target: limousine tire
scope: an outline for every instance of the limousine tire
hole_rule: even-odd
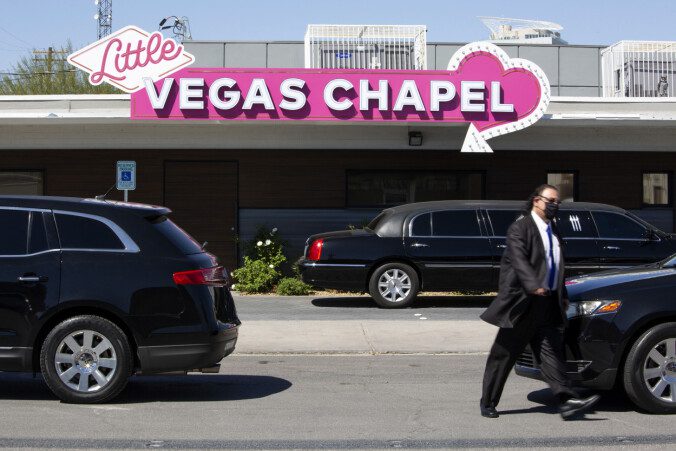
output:
[[[676,322],[671,322],[655,326],[644,333],[633,345],[627,356],[624,370],[623,379],[625,390],[630,399],[639,407],[651,413],[661,414],[676,413],[676,360]]]
[[[41,370],[46,383],[53,393],[63,401],[69,403],[82,403],[86,404],[105,402],[117,396],[125,387],[132,370],[132,354],[127,337],[117,325],[102,317],[90,315],[83,315],[70,318],[56,325],[46,337],[41,350],[40,359]]]
[[[369,292],[372,297],[379,306],[385,308],[404,308],[410,306],[413,302],[419,290],[420,285],[418,276],[415,270],[410,266],[403,263],[387,263],[377,268],[372,274],[369,283]]]

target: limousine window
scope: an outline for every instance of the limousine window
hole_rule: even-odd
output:
[[[596,238],[596,230],[591,215],[588,211],[560,211],[556,223],[559,231],[564,238]]]
[[[636,222],[626,216],[614,213],[598,212],[593,212],[593,216],[601,238],[632,239],[643,239],[647,230]]]
[[[516,210],[487,210],[488,216],[493,229],[493,236],[503,237],[506,236],[509,227],[522,213]]]
[[[0,209],[0,227],[3,231],[0,234],[0,255],[25,255],[27,251],[28,217],[29,211],[13,210],[8,210]]]
[[[441,211],[432,213],[432,232],[434,236],[481,236],[477,215],[475,210],[459,210],[455,211]]]
[[[431,213],[427,213],[418,216],[414,219],[411,228],[411,236],[431,236]]]
[[[44,251],[48,249],[45,224],[43,214],[40,212],[32,212],[30,218],[30,229],[28,247],[28,252],[32,254]]]

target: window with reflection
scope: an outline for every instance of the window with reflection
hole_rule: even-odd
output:
[[[347,207],[365,207],[388,206],[425,201],[458,199],[462,200],[479,199],[484,199],[484,174],[480,172],[466,172],[444,171],[425,172],[419,171],[347,171]]]
[[[0,171],[0,195],[44,195],[43,173],[40,171]]]
[[[569,201],[569,202],[577,200],[577,176],[575,172],[549,172],[547,175],[547,184],[557,187],[559,191],[559,196],[562,201]]]
[[[661,172],[657,173],[643,173],[643,189],[642,193],[643,197],[643,204],[651,206],[667,206],[671,205],[670,186],[671,174],[667,172]]]

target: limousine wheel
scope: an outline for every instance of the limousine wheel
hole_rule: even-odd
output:
[[[658,325],[645,332],[633,345],[627,357],[624,374],[624,384],[627,394],[634,403],[647,411],[654,413],[676,413],[676,323],[672,322]]]
[[[419,290],[419,280],[416,271],[408,265],[401,263],[388,263],[377,268],[372,275],[369,282],[369,292],[378,305],[385,308],[401,308],[409,306],[414,300]]]
[[[70,318],[57,325],[46,337],[41,350],[40,361],[42,374],[48,386],[56,396],[66,402],[79,403],[95,403],[107,401],[118,395],[125,387],[132,370],[132,355],[128,341],[123,331],[113,323],[101,317],[88,315]]]

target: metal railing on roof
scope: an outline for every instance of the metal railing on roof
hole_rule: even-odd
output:
[[[603,97],[676,97],[676,41],[621,41],[601,51],[602,64]]]
[[[305,68],[374,69],[423,70],[427,68],[426,45],[427,28],[423,25],[308,25],[305,37]]]

